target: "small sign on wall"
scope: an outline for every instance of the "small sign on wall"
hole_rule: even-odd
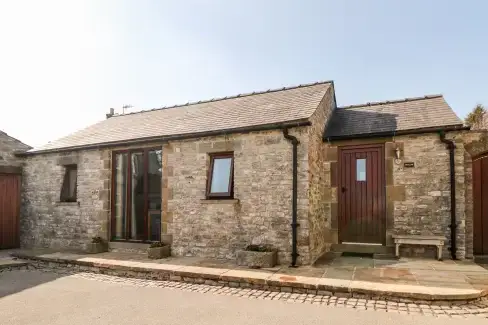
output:
[[[414,162],[405,162],[404,165],[405,168],[414,168],[415,166]]]

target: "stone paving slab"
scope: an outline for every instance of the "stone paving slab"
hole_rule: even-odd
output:
[[[366,281],[367,276],[356,279],[342,279],[327,277],[328,271],[321,277],[315,277],[299,275],[299,268],[295,269],[297,274],[283,273],[279,271],[208,267],[179,264],[155,263],[142,260],[126,260],[88,256],[81,254],[56,252],[52,254],[40,254],[30,251],[22,251],[11,254],[17,257],[42,262],[50,265],[54,263],[67,266],[74,265],[80,266],[81,270],[102,273],[109,271],[113,271],[124,276],[136,277],[147,276],[178,281],[236,286],[252,285],[278,291],[304,293],[311,292],[324,292],[340,296],[353,296],[358,295],[405,298],[429,301],[462,300],[468,300],[477,299],[486,295],[488,291],[480,285],[477,288],[464,283],[448,286],[442,281],[443,286],[439,286],[411,281],[405,284],[399,284],[402,275],[409,275],[413,272],[402,271],[399,278],[395,270],[375,269],[360,269],[378,273],[379,278],[369,277],[374,281]],[[392,280],[397,283],[382,283],[380,274],[393,273]],[[470,270],[477,269],[470,266]],[[450,281],[448,276],[445,281]]]
[[[13,268],[24,266],[28,264],[28,262],[27,261],[19,260],[15,258],[9,257],[1,257],[0,260],[0,269]]]

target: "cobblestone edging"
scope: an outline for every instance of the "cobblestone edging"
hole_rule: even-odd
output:
[[[259,290],[271,292],[277,292],[299,294],[308,294],[320,296],[333,296],[339,298],[350,298],[372,300],[385,300],[398,303],[411,303],[415,302],[422,305],[434,305],[441,306],[462,305],[486,300],[484,298],[448,300],[431,300],[415,299],[395,296],[379,293],[374,295],[357,292],[349,292],[347,287],[338,287],[337,290],[324,290],[313,288],[305,288],[306,284],[300,283],[276,283],[276,285],[270,285],[268,281],[257,278],[245,278],[241,277],[237,278],[222,276],[218,274],[210,274],[208,269],[201,268],[208,271],[200,273],[178,271],[172,271],[130,266],[103,264],[99,266],[92,262],[82,261],[73,261],[62,259],[55,260],[51,258],[34,257],[30,262],[29,268],[42,269],[46,269],[55,271],[60,270],[64,270],[68,272],[87,272],[128,278],[164,281],[182,282],[196,284],[202,284],[221,287],[242,288]]]
[[[71,268],[49,267],[37,268],[41,265],[22,266],[18,272],[33,272],[38,271],[47,272],[89,280],[98,281],[120,285],[160,288],[190,292],[220,295],[262,300],[269,300],[293,303],[301,303],[338,308],[346,308],[360,310],[372,310],[380,312],[455,318],[466,319],[473,319],[488,318],[488,299],[480,299],[479,301],[453,305],[446,303],[442,305],[434,305],[423,302],[416,302],[405,300],[401,302],[377,299],[350,298],[308,293],[302,293],[280,292],[248,288],[234,288],[222,285],[213,285],[179,282],[173,281],[130,278],[89,272],[77,271]]]

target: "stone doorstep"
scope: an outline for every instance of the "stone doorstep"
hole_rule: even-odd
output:
[[[92,258],[83,258],[77,259],[73,258],[51,257],[47,255],[37,256],[19,253],[12,253],[12,256],[26,260],[42,261],[50,264],[54,263],[67,266],[72,265],[125,272],[158,273],[168,279],[180,281],[189,281],[193,282],[198,279],[202,282],[209,280],[221,284],[236,283],[261,285],[273,288],[279,287],[284,291],[295,289],[302,290],[314,290],[318,292],[327,292],[339,296],[355,294],[389,298],[398,298],[429,301],[462,301],[478,299],[488,294],[488,290],[429,287],[423,286],[396,284],[386,284],[373,282],[310,277],[242,270],[212,268],[180,265],[147,263],[135,261],[126,261]]]

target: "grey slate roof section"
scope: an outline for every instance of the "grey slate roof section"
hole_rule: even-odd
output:
[[[116,115],[98,123],[41,147],[34,149],[28,152],[53,151],[70,148],[81,148],[99,144],[114,143],[139,139],[180,135],[188,135],[221,130],[229,130],[262,125],[270,125],[309,119],[330,87],[331,81],[326,81],[292,87],[270,90],[262,92],[251,93],[176,106],[121,115]]]
[[[462,127],[463,123],[457,116],[441,95],[432,95],[428,96],[391,101],[370,103],[359,105],[340,107],[335,110],[328,124],[323,139],[332,138],[349,137],[381,133],[435,128],[439,127],[456,126]]]
[[[20,160],[14,154],[18,152],[23,152],[28,150],[32,148],[32,147],[28,145],[0,130],[0,166],[15,166],[20,165]]]

